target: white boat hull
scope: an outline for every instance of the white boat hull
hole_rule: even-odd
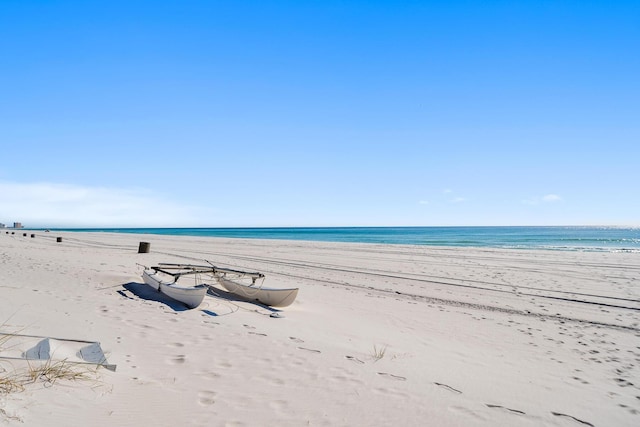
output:
[[[194,286],[183,286],[175,282],[163,280],[158,273],[152,270],[145,270],[142,275],[144,282],[155,290],[157,290],[171,298],[184,304],[191,308],[199,307],[207,292],[208,287],[206,285],[202,284]]]
[[[231,293],[238,296],[251,301],[256,301],[268,306],[277,307],[287,307],[293,303],[297,296],[298,288],[278,289],[252,286],[236,282],[222,277],[218,277],[218,281],[222,287]]]

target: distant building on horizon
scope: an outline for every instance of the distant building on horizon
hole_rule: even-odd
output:
[[[0,224],[0,228],[4,228],[7,226],[5,224],[1,223]]]
[[[19,229],[23,228],[22,224],[19,222],[14,222],[13,228]]]

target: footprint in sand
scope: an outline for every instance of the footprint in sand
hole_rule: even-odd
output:
[[[210,320],[206,319],[208,320],[203,320],[202,323],[206,324],[217,325],[221,325],[219,324],[221,323]]]
[[[581,424],[593,427],[595,426],[592,423],[585,421],[579,419],[573,416],[561,413],[555,412],[551,412],[551,414],[555,416],[566,417],[572,419],[577,422]]]
[[[438,386],[446,389],[450,391],[458,394],[462,394],[462,392],[448,385],[442,383],[434,382],[434,384]]]
[[[321,351],[319,350],[306,348],[304,347],[297,347],[298,349],[312,352],[317,353],[321,353]]]
[[[215,403],[215,399],[216,393],[212,391],[200,391],[198,394],[198,403],[203,406],[209,406]]]
[[[633,383],[625,379],[621,378],[614,378],[614,381],[621,387],[633,386]]]
[[[365,362],[357,358],[352,356],[346,355],[345,358],[349,360],[360,364],[364,364]]]
[[[226,361],[219,361],[221,362],[217,362],[217,367],[224,369],[228,369],[233,367],[233,366],[230,362]]]
[[[499,405],[489,404],[485,404],[488,408],[502,409],[512,413],[523,415],[525,415],[525,412],[518,410],[509,408]]]
[[[245,324],[243,324],[244,327],[248,329],[256,329],[255,327]]]
[[[196,375],[206,379],[211,380],[217,379],[221,377],[221,375],[213,371],[202,371],[200,372],[196,372]]]
[[[255,332],[250,331],[250,332],[247,333],[249,334],[261,336],[265,336],[266,338],[267,334]]]
[[[289,339],[297,343],[302,343],[305,342],[301,339],[294,337],[289,337]]]
[[[168,360],[168,362],[166,363],[173,364],[182,364],[185,362],[186,358],[186,356],[184,355],[177,355]]]
[[[128,363],[131,363],[131,357],[133,357],[129,354],[127,354],[126,357],[125,361]],[[137,368],[137,366],[136,365],[132,365],[131,368]]]
[[[383,372],[379,372],[376,374],[383,376],[397,380],[404,381],[408,380],[407,379],[406,377],[399,376],[388,373]]]
[[[399,399],[407,399],[409,395],[405,393],[393,388],[389,388],[385,387],[383,388],[373,388],[372,391],[377,394]]]
[[[573,376],[575,377],[571,377],[575,380],[581,382],[581,383],[587,385],[585,384],[589,384],[589,382],[579,377]]]

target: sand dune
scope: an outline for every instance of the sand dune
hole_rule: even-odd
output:
[[[100,368],[92,380],[29,383],[22,392],[0,395],[0,422],[8,425],[99,426],[179,425],[200,426],[370,426],[422,425],[455,426],[636,426],[640,421],[640,254],[505,250],[207,238],[96,233],[37,233],[35,238],[0,234],[0,323],[4,332],[100,342],[110,364],[118,365],[115,372]],[[164,262],[200,262],[206,259],[220,266],[259,271],[267,275],[266,286],[301,288],[297,301],[280,311],[238,300],[221,289],[207,296],[198,308],[190,310],[143,285],[140,266]],[[0,367],[8,374],[21,366],[0,358]],[[137,254],[139,241],[151,242],[151,253]]]

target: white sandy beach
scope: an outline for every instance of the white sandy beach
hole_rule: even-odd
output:
[[[19,392],[0,394],[0,425],[54,426],[438,426],[640,426],[640,254],[476,249],[92,233],[36,233],[36,238],[2,232],[0,236],[0,321],[3,332],[99,342],[115,372],[100,367],[93,378],[77,381],[35,382]],[[272,318],[273,309],[247,302],[209,295],[197,309],[188,310],[142,284],[140,264],[151,265],[161,262],[194,262],[206,259],[219,266],[259,271],[267,275],[265,286],[301,288],[297,300]],[[23,366],[18,362],[0,359],[0,374],[8,375]],[[139,241],[150,242],[150,253],[137,254]]]

